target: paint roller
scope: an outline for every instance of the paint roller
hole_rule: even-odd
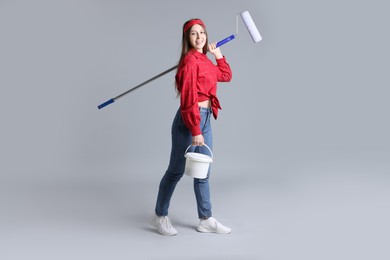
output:
[[[248,31],[251,36],[252,40],[256,43],[262,40],[262,38],[251,16],[248,11],[244,11],[240,13],[241,18],[243,21]],[[101,109],[113,103],[118,99],[133,91],[162,76],[172,71],[178,67],[178,65],[175,65],[167,70],[153,77],[142,83],[123,93],[115,97],[110,99],[103,103],[98,106],[98,109]],[[236,34],[231,35],[222,40],[218,42],[217,42],[216,46],[217,48],[227,43],[235,38],[238,34],[238,14],[236,17]]]

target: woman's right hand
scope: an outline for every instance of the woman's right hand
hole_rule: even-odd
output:
[[[208,45],[208,51],[214,55],[216,59],[224,58],[223,57],[223,56],[219,47],[216,47],[217,42],[214,42]]]
[[[193,136],[192,139],[192,145],[195,146],[203,146],[204,144],[204,139],[203,135],[196,135],[198,136]]]

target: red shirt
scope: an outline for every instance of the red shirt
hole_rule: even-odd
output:
[[[216,95],[217,89],[217,82],[229,82],[233,76],[229,65],[226,61],[225,57],[216,60],[217,65],[213,64],[206,54],[201,53],[192,48],[183,59],[177,70],[176,77],[176,81],[180,95],[180,108],[182,117],[185,124],[193,136],[202,134],[200,127],[201,120],[198,103],[206,100],[210,100],[214,118],[216,119],[218,115],[218,109],[221,109],[218,99]]]

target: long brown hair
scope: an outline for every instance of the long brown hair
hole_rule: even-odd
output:
[[[199,20],[199,18],[195,18],[187,21],[183,24],[183,27],[182,32],[183,30],[182,39],[182,49],[180,58],[178,64],[178,66],[180,66],[186,54],[187,54],[189,50],[193,48],[191,45],[190,40],[190,36],[191,28],[190,28],[186,31],[184,31],[184,29],[189,22],[193,20]],[[203,53],[206,54],[208,50],[208,36],[206,28],[202,25],[201,25],[205,32],[206,36],[206,42],[203,48]],[[177,90],[178,95],[180,94],[178,90],[177,82],[175,82],[176,92]]]

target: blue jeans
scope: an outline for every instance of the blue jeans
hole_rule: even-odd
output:
[[[169,165],[167,170],[160,183],[155,212],[159,216],[167,216],[171,198],[175,188],[184,173],[186,159],[185,159],[184,155],[186,148],[192,144],[192,135],[184,123],[179,109],[177,112],[173,122],[171,131],[172,137],[172,146]],[[211,208],[209,182],[210,168],[206,179],[200,179],[194,178],[194,190],[196,198],[198,214],[199,218],[207,218],[212,216]],[[204,142],[212,149],[212,131],[210,121],[212,114],[212,109],[200,107],[201,123],[200,127],[204,138]],[[199,146],[197,147],[191,147],[189,151],[194,151],[209,155],[211,154],[206,147]]]

